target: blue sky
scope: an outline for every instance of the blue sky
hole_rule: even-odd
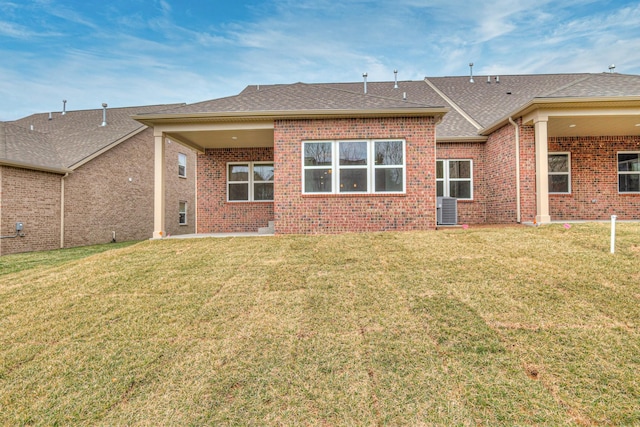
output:
[[[474,75],[501,74],[603,72],[613,63],[619,73],[640,74],[640,5],[639,1],[505,0],[486,1],[460,0],[340,0],[268,0],[244,1],[111,0],[105,3],[81,0],[0,0],[0,120],[11,120],[37,112],[60,111],[65,98],[69,110],[97,108],[105,101],[112,107],[181,102],[189,103],[235,94],[250,84],[309,82],[360,81],[365,71],[369,81],[393,80],[393,69],[398,69],[399,80],[421,79],[427,76],[468,75],[470,62],[475,62]]]

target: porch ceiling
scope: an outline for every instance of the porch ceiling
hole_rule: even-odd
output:
[[[274,142],[274,134],[273,129],[229,129],[225,130],[179,130],[166,132],[167,137],[176,141],[200,150],[211,148],[229,148],[272,147]]]
[[[640,116],[585,116],[563,117],[556,117],[550,116],[548,123],[548,135],[552,137],[594,136],[640,135]]]

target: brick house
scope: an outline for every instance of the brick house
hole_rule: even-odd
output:
[[[151,237],[153,229],[153,192],[154,180],[153,165],[154,145],[153,130],[131,119],[131,115],[177,107],[181,104],[138,107],[69,111],[33,115],[14,121],[0,123],[0,235],[0,254],[52,249],[110,242],[114,237],[118,241],[145,239]],[[195,229],[195,152],[182,145],[166,140],[166,202],[167,232],[173,234],[193,233]],[[16,223],[22,223],[22,230],[16,231]]]
[[[434,229],[437,224],[437,196],[457,200],[457,223],[548,223],[552,221],[603,220],[614,214],[624,220],[640,220],[640,76],[603,73],[424,78],[420,81],[305,84],[250,86],[236,96],[187,105],[166,112],[138,114],[134,118],[154,129],[156,155],[154,238],[166,236],[165,201],[165,138],[169,138],[198,151],[197,233],[254,231],[272,221],[276,233],[327,233],[362,231]]]

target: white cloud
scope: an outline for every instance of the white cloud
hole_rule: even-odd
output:
[[[29,113],[58,107],[62,98],[70,99],[70,108],[95,108],[103,101],[115,106],[167,102],[192,102],[234,94],[249,84],[334,81],[361,81],[363,71],[368,73],[370,81],[393,79],[393,69],[398,69],[400,79],[420,79],[425,76],[467,75],[469,62],[475,62],[474,74],[582,72],[603,72],[609,63],[616,62],[618,72],[640,72],[640,5],[602,8],[592,1],[570,0],[561,3],[543,0],[534,7],[523,0],[501,0],[469,3],[465,0],[398,0],[394,2],[359,0],[340,2],[325,0],[270,0],[245,6],[251,12],[243,19],[208,21],[170,0],[155,0],[152,7],[142,0],[113,0],[95,14],[48,0],[21,4],[0,1],[0,11],[4,12],[0,27],[0,55],[11,60],[0,63],[0,118],[18,117],[18,109]],[[38,8],[45,13],[37,22],[23,18]]]

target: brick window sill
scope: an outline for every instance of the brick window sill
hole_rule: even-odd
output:
[[[342,193],[340,194],[302,194],[301,197],[304,198],[378,198],[382,197],[386,198],[391,197],[407,197],[407,194],[391,193],[387,194],[381,193]]]

